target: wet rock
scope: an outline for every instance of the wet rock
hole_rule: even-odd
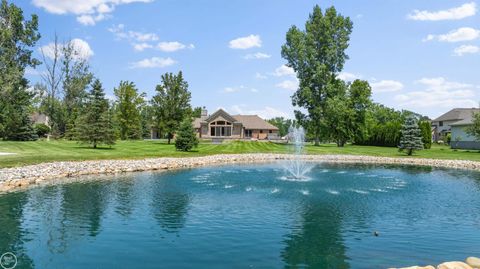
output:
[[[474,268],[480,269],[480,258],[474,257],[469,257],[466,259],[466,263],[470,266]]]
[[[451,262],[446,262],[441,264],[437,266],[437,269],[473,269],[472,267],[465,263],[457,261],[453,261]]]

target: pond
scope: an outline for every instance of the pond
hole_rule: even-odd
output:
[[[411,167],[317,164],[309,173],[309,180],[289,180],[279,164],[229,165],[164,172],[139,173],[40,187],[0,196],[0,253],[13,252],[18,260],[17,268],[318,268],[382,268],[423,264],[436,264],[449,260],[461,260],[480,253],[480,173],[468,171]]]

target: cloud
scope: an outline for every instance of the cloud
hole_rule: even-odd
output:
[[[136,62],[131,63],[130,66],[131,69],[146,68],[161,68],[170,66],[176,63],[176,61],[170,58],[165,58],[154,57],[150,58],[144,59],[143,60]]]
[[[241,37],[230,41],[229,43],[229,47],[233,49],[247,49],[255,47],[261,47],[262,43],[261,39],[259,35],[255,35],[250,35],[245,37]]]
[[[153,48],[153,46],[147,43],[135,43],[137,44],[133,44],[134,50],[137,51],[142,51],[146,49]]]
[[[176,41],[172,41],[174,42],[161,42],[157,44],[156,48],[164,52],[173,52],[187,48],[193,49],[194,48],[194,44],[186,45]]]
[[[394,92],[402,90],[404,86],[401,82],[392,80],[380,80],[382,81],[374,82],[370,83],[370,87],[371,86],[374,93],[379,93]]]
[[[283,65],[279,67],[275,69],[276,70],[272,73],[270,73],[274,76],[280,77],[285,76],[295,76],[296,74],[293,68],[289,67],[285,65]]]
[[[224,93],[233,93],[243,91],[248,91],[253,93],[257,93],[258,91],[258,90],[254,88],[250,88],[243,85],[239,85],[241,86],[233,87],[226,87],[221,91]]]
[[[233,114],[254,115],[258,115],[260,117],[264,119],[269,119],[277,117],[291,118],[289,114],[285,112],[275,108],[268,106],[263,107],[265,108],[257,109],[248,109],[246,105],[233,105],[228,111],[232,113]]]
[[[294,90],[298,89],[298,84],[299,84],[297,80],[285,80],[275,85],[276,87],[285,89],[290,90]]]
[[[454,49],[454,55],[458,56],[462,56],[466,54],[475,54],[480,53],[480,47],[472,45],[463,45]]]
[[[412,20],[427,21],[453,20],[458,20],[472,16],[476,14],[476,2],[469,2],[471,3],[466,3],[458,7],[451,8],[446,10],[433,11],[421,10],[423,11],[418,10],[414,10],[412,14],[407,15],[407,18]]]
[[[446,34],[438,35],[429,34],[425,39],[423,39],[424,42],[428,41],[435,40],[443,42],[454,42],[469,41],[474,40],[480,37],[480,30],[468,27],[462,27],[451,31]]]
[[[125,39],[132,42],[144,42],[155,41],[159,40],[159,37],[154,33],[147,33],[135,31],[126,31],[125,29],[125,25],[123,24],[117,24],[119,25],[114,25],[110,28],[108,28],[108,31],[112,32],[115,36],[116,38],[120,40]]]
[[[361,77],[362,76],[351,73],[346,72],[342,72],[338,74],[337,78],[338,78],[345,81],[353,81],[357,79],[360,79]]]
[[[94,55],[94,53],[89,44],[85,41],[81,39],[77,38],[73,39],[69,42],[72,46],[74,50],[74,54],[73,58],[79,60],[77,59],[82,59],[87,60]],[[40,53],[42,53],[47,57],[51,59],[55,58],[55,45],[53,42],[39,48]],[[62,49],[63,51],[64,44],[58,44],[59,53],[62,54]],[[62,55],[59,56],[62,57]]]
[[[244,56],[244,59],[266,59],[271,57],[271,55],[263,53],[257,52],[259,53],[252,54],[248,54]]]
[[[95,25],[97,22],[109,17],[109,14],[113,12],[116,6],[126,4],[139,2],[144,3],[152,2],[154,0],[33,0],[32,3],[37,7],[42,8],[46,11],[53,14],[72,14],[77,16],[77,21],[84,25]]]
[[[438,77],[434,78],[423,78],[415,82],[425,88],[422,90],[409,92],[404,94],[396,95],[394,99],[401,107],[405,107],[411,109],[432,108],[439,109],[437,108],[448,109],[458,107],[475,107],[478,105],[475,99],[475,86],[470,84],[449,81],[442,77]]]
[[[267,79],[268,77],[267,76],[262,74],[258,72],[255,74],[255,78],[258,79]]]

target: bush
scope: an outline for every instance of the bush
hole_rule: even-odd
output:
[[[422,136],[422,140],[424,147],[424,149],[430,149],[432,144],[432,138],[431,123],[428,121],[420,121],[418,125],[421,130]]]
[[[451,133],[448,133],[446,137],[446,142],[449,146],[451,142]]]
[[[34,127],[35,132],[38,136],[40,138],[45,137],[49,134],[51,130],[50,127],[45,124],[41,123],[37,123],[39,124],[35,124]]]
[[[189,151],[193,148],[198,146],[198,139],[195,132],[191,119],[186,118],[188,119],[183,120],[176,135],[175,146],[176,149],[182,151]]]

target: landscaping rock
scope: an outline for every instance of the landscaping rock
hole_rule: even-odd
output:
[[[424,267],[420,266],[412,266],[408,267],[396,268],[389,268],[392,269],[435,269],[435,267],[430,265]]]
[[[472,267],[465,263],[457,261],[453,261],[451,262],[446,262],[441,264],[437,266],[437,269],[473,269]]]
[[[474,257],[469,257],[466,259],[466,263],[470,266],[477,269],[480,269],[480,258]]]

